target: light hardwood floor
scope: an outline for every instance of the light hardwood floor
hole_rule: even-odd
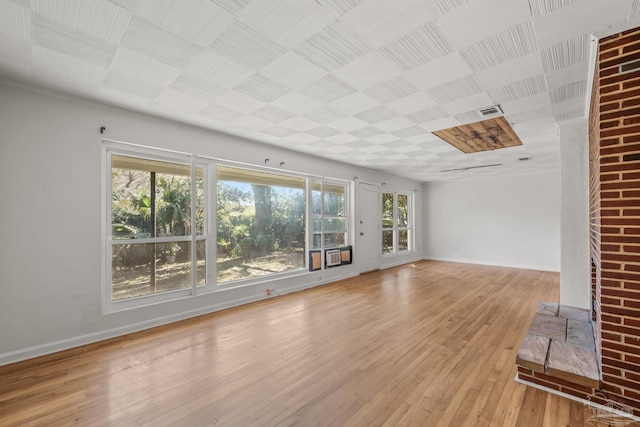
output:
[[[110,425],[191,426],[406,426],[586,426],[593,411],[583,405],[514,382],[516,353],[540,301],[558,302],[560,277],[557,273],[426,261],[410,264],[212,314],[0,368],[0,426]]]

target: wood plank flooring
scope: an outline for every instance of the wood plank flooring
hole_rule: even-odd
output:
[[[581,404],[515,383],[515,356],[540,301],[559,301],[559,277],[557,273],[426,261],[410,264],[271,299],[0,368],[0,425],[5,426],[400,426],[584,426],[593,412]]]

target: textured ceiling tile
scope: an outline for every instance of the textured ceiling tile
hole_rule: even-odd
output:
[[[228,57],[241,64],[256,71],[276,60],[279,57],[285,54],[286,50],[256,30],[236,20],[229,24],[225,29],[213,42],[210,47],[212,50],[220,55]]]
[[[414,123],[407,119],[403,117],[396,117],[385,121],[377,123],[376,126],[383,130],[388,132],[392,132],[401,129],[412,127]]]
[[[273,101],[291,91],[289,88],[260,74],[255,74],[238,85],[233,89],[235,90],[263,101],[268,102]]]
[[[473,95],[482,91],[474,75],[469,75],[457,80],[448,82],[427,90],[427,93],[436,101],[440,104],[444,104],[462,98]]]
[[[334,74],[358,89],[364,89],[399,74],[399,70],[383,56],[379,52],[373,51],[334,71]]]
[[[346,133],[340,133],[335,135],[325,138],[325,140],[331,142],[339,144],[345,144],[353,142],[358,140],[358,138],[350,134]]]
[[[282,122],[278,125],[288,128],[293,129],[299,132],[302,132],[318,127],[318,123],[301,116],[297,116]]]
[[[365,0],[339,20],[349,26],[371,46],[377,48],[400,37],[409,32],[422,26],[424,22],[432,19],[431,13],[422,0],[396,0],[392,2],[385,0]]]
[[[391,119],[397,116],[397,113],[390,109],[385,106],[380,106],[355,114],[356,117],[369,123],[373,124]]]
[[[170,33],[159,27],[137,18],[133,18],[122,40],[122,45],[132,50],[152,57],[166,64],[177,67],[185,67],[203,50],[196,45]]]
[[[287,137],[297,132],[293,130],[276,125],[261,131],[270,135],[271,135],[282,138]]]
[[[278,58],[260,71],[264,75],[291,88],[298,90],[305,86],[326,75],[327,72],[294,52],[289,51],[284,55]]]
[[[119,6],[132,12],[134,12],[137,10],[140,0],[107,0]]]
[[[553,104],[557,104],[580,97],[584,97],[586,93],[586,81],[583,81],[574,83],[555,89],[550,92],[550,97]]]
[[[542,93],[536,95],[511,101],[507,101],[500,104],[505,114],[511,114],[525,111],[529,110],[533,108],[539,108],[552,105],[551,104],[549,93]]]
[[[539,51],[498,65],[475,73],[477,79],[483,89],[488,90],[503,86],[508,83],[517,81],[543,74],[544,72]]]
[[[439,16],[445,15],[453,10],[466,4],[470,0],[431,0],[426,2],[426,6],[431,10],[434,15]]]
[[[472,0],[441,17],[437,21],[445,30],[444,32],[454,47],[461,48],[493,35],[507,30],[513,26],[531,20],[528,0]]]
[[[234,16],[229,12],[208,0],[185,0],[178,2],[171,0],[141,0],[136,15],[199,46],[204,47],[208,46],[221,31],[232,21]]]
[[[349,132],[351,134],[357,137],[362,139],[381,134],[386,132],[374,126],[368,126],[363,128],[362,128]]]
[[[402,115],[405,115],[413,113],[432,107],[436,106],[436,102],[428,95],[424,92],[418,91],[415,93],[388,103],[387,106]]]
[[[202,51],[185,70],[194,75],[210,81],[223,87],[230,88],[236,85],[254,73],[252,70],[226,57],[217,54],[211,51]]]
[[[322,124],[329,123],[340,119],[344,114],[335,109],[327,106],[322,106],[322,107],[314,109],[303,114],[303,116]]]
[[[106,0],[96,0],[92,1],[80,0],[53,1],[49,0],[32,0],[31,5],[32,11],[67,27],[89,34],[95,38],[105,40],[111,43],[119,43],[131,20],[132,16],[131,12]]]
[[[205,107],[210,103],[207,100],[193,96],[187,93],[170,88],[167,88],[160,93],[154,100],[154,102],[171,108],[189,113],[195,113]]]
[[[104,80],[103,85],[104,86],[113,90],[148,100],[154,99],[163,89],[162,87],[154,85],[148,83],[118,72],[110,70]]]
[[[340,112],[347,115],[352,115],[379,106],[377,102],[371,98],[359,92],[355,93],[339,99],[329,104],[329,106]]]
[[[634,0],[615,0],[615,8],[612,2],[599,0],[580,0],[559,9],[554,12],[542,16],[534,20],[538,41],[541,48],[549,47],[586,33],[595,33],[608,29],[611,25],[626,22]]]
[[[211,118],[221,122],[225,122],[229,123],[242,116],[242,114],[238,112],[231,110],[216,104],[211,104],[198,112],[198,116],[199,115]]]
[[[246,114],[250,114],[256,110],[265,106],[266,103],[250,96],[233,90],[231,90],[219,97],[216,101],[217,104],[225,106],[227,108]]]
[[[332,71],[351,62],[361,56],[365,55],[369,50],[365,43],[349,30],[342,26],[338,23],[334,22],[326,27],[321,31],[313,35],[300,44],[294,51],[310,61],[328,71]]]
[[[319,138],[326,138],[335,135],[339,133],[340,132],[332,128],[325,126],[319,126],[314,128],[306,130],[305,132],[309,134],[313,135]]]
[[[295,115],[301,115],[320,106],[322,103],[301,93],[297,92],[291,92],[273,102],[272,105],[292,113]]]
[[[108,104],[136,111],[145,111],[150,104],[150,100],[145,98],[139,97],[133,94],[125,93],[119,90],[112,89],[102,84],[96,92],[96,96],[104,102]]]
[[[335,15],[314,1],[288,0],[254,0],[240,13],[240,19],[245,23],[261,32],[282,46],[292,49],[308,37],[320,30],[335,19]]]
[[[408,119],[417,124],[421,124],[445,118],[450,115],[440,107],[437,106],[435,107],[421,110],[414,113],[409,114],[405,116]]]
[[[400,69],[406,71],[437,58],[453,52],[453,48],[450,44],[440,28],[436,23],[428,23],[420,28],[396,40],[381,48],[379,51]]]
[[[407,128],[401,129],[391,132],[394,135],[403,139],[408,138],[426,133],[423,129],[417,126],[413,126]]]
[[[492,106],[494,103],[491,97],[485,92],[474,94],[466,97],[454,100],[443,105],[442,108],[450,114],[454,115],[473,110],[478,110],[487,107]]]
[[[466,64],[458,54],[454,54],[439,58],[426,64],[419,66],[404,74],[409,81],[421,89],[429,89],[447,82],[461,78],[472,73],[472,69]]]
[[[316,99],[325,103],[329,103],[349,95],[355,92],[357,90],[342,80],[332,75],[326,75],[301,89],[300,92],[312,98]]]
[[[262,131],[272,126],[272,123],[250,115],[246,115],[239,118],[233,121],[234,125],[238,126],[255,131]]]
[[[509,84],[489,91],[489,93],[495,102],[501,103],[503,102],[531,96],[542,93],[547,91],[548,89],[544,75],[540,75],[515,82]]]
[[[579,81],[588,79],[589,67],[589,61],[585,61],[583,62],[574,64],[546,74],[547,85],[550,91],[566,85]]]
[[[363,93],[381,103],[386,103],[412,94],[418,90],[418,88],[401,75],[399,75],[379,83],[373,86],[363,90]]]
[[[497,66],[497,65],[532,53],[538,51],[538,46],[534,28],[532,22],[527,23],[510,28],[510,29],[474,43],[460,50],[460,55],[469,65],[473,70],[478,71]]]
[[[253,112],[252,115],[271,122],[274,123],[278,123],[291,118],[295,116],[291,113],[271,105],[267,105]]]
[[[37,46],[34,46],[32,50],[32,60],[33,66],[45,70],[56,73],[62,76],[69,77],[73,80],[79,82],[84,82],[96,85],[101,84],[107,73],[107,68],[67,55]]]
[[[37,45],[91,62],[100,66],[107,67],[113,58],[117,49],[117,45],[106,42],[83,32],[57,23],[38,14],[33,14],[31,22],[32,26],[32,41]]]
[[[506,115],[507,119],[514,124],[547,118],[553,117],[553,112],[551,108],[547,106],[526,111],[518,113],[510,114]]]
[[[30,9],[9,1],[4,1],[0,2],[0,34],[21,40],[28,41],[30,40],[30,30],[31,26],[30,21]]]
[[[347,132],[351,131],[368,126],[369,124],[355,117],[344,117],[326,125],[342,132]]]
[[[180,69],[166,64],[148,56],[133,51],[126,48],[120,47],[117,51],[109,68],[137,79],[159,86],[168,86],[177,78],[180,73]]]
[[[235,15],[238,16],[251,1],[252,0],[210,0],[214,3],[230,12]]]
[[[364,0],[317,0],[316,2],[331,11],[335,16],[339,17],[347,13],[354,8]]]
[[[640,17],[640,0],[634,0],[631,11],[629,16],[629,20],[639,17]]]
[[[588,60],[591,42],[588,33],[552,46],[541,51],[543,67],[546,73],[556,71],[574,64]]]
[[[190,95],[210,101],[212,101],[219,96],[225,93],[225,89],[208,80],[186,73],[183,73],[175,79],[175,80],[171,85],[172,88],[182,91]]]
[[[556,11],[566,6],[580,0],[529,0],[531,8],[531,13],[534,18],[539,18],[540,16],[548,14]]]

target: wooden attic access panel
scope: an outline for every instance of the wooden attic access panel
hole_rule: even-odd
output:
[[[521,141],[504,117],[495,118],[433,132],[433,134],[467,154],[477,152],[486,151],[515,146],[522,145]]]

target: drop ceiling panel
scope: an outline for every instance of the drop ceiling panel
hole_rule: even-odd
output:
[[[580,0],[559,9],[553,13],[546,14],[534,20],[540,48],[546,48],[576,37],[580,35],[605,29],[607,23],[617,23],[626,22],[634,0],[617,0],[613,3],[609,1],[595,0]]]
[[[421,179],[448,179],[453,176],[476,176],[472,172],[441,174],[443,170],[500,159],[501,170],[512,172],[557,169],[558,122],[584,117],[588,86],[590,34],[629,28],[640,13],[639,0],[250,0],[190,0],[182,2],[163,0],[0,0],[0,78],[95,100],[287,148]],[[466,156],[430,133],[476,121],[477,109],[498,103],[525,146]],[[534,156],[531,162],[517,162],[516,155]],[[479,171],[477,177],[499,172]]]
[[[399,0],[392,2],[385,0],[365,0],[345,15],[341,17],[341,21],[350,27],[372,47],[377,48],[400,37],[409,32],[422,26],[426,20],[432,20],[434,16],[427,8],[422,0]]]
[[[452,54],[433,60],[428,63],[415,68],[409,71],[404,74],[407,79],[416,86],[421,89],[429,89],[450,81],[458,79],[473,73],[471,69],[463,59],[457,54]]]
[[[365,55],[334,71],[334,74],[344,80],[352,86],[360,90],[364,89],[388,79],[398,74],[399,70],[380,53],[375,51]]]
[[[207,47],[214,39],[234,18],[232,14],[209,0],[194,0],[178,2],[171,0],[141,0],[136,15],[143,17],[149,22],[169,31],[182,38],[202,47]]]
[[[472,0],[437,19],[441,26],[446,29],[446,35],[456,47],[461,48],[472,44],[479,39],[484,39],[490,36],[507,30],[513,26],[527,21],[531,19],[529,5],[527,0]]]
[[[503,86],[507,83],[513,82],[544,74],[544,70],[540,56],[538,52],[517,58],[511,61],[504,62],[493,67],[479,71],[475,74],[478,81],[483,89],[488,90]]]
[[[308,37],[319,31],[334,20],[335,16],[329,11],[314,1],[286,0],[252,0],[240,14],[240,19],[249,26],[256,29],[280,45],[288,49],[294,48]]]
[[[324,70],[294,52],[289,51],[259,71],[264,75],[271,79],[297,90],[328,74]]]

